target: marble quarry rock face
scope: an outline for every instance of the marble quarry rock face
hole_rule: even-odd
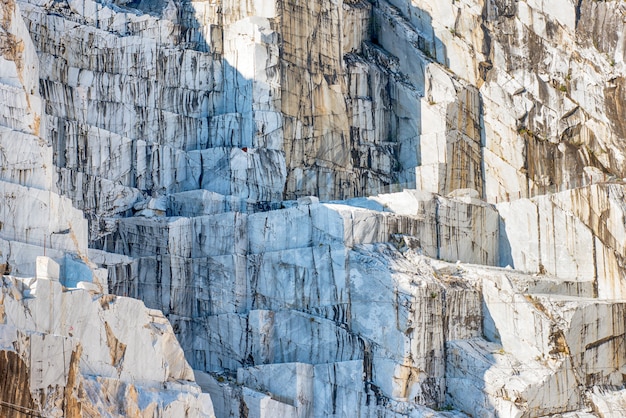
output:
[[[316,0],[193,0],[0,0],[0,363],[0,415],[266,418],[273,417],[619,417],[626,407],[626,123],[626,7],[623,1],[561,0]]]
[[[44,127],[46,118],[39,93],[39,60],[17,4],[9,0],[0,3],[0,107],[0,126],[2,169],[0,173],[0,245],[2,277],[0,283],[0,417],[38,416],[55,417],[215,417],[210,395],[203,393],[167,319],[160,310],[148,309],[141,301],[108,294],[107,272],[88,259],[88,222],[70,199],[58,193],[52,147]]]
[[[93,288],[93,282],[79,281],[76,288],[66,288],[69,271],[59,277],[59,265],[46,257],[39,257],[36,277],[24,278],[5,275],[2,282],[0,307],[3,313],[0,324],[2,340],[0,355],[5,361],[2,385],[3,402],[0,406],[3,415],[12,416],[12,407],[22,412],[44,411],[46,416],[62,417],[105,416],[214,417],[210,395],[202,393],[200,388],[194,381],[193,371],[187,362],[169,323],[160,311],[147,309],[141,301],[104,294]],[[50,264],[56,265],[56,278],[44,277],[53,275]]]

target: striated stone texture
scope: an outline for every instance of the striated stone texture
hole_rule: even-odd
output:
[[[489,200],[525,197],[589,183],[612,176],[623,177],[619,112],[623,63],[620,29],[623,6],[618,2],[515,2],[444,2],[440,4],[384,0],[373,2],[318,2],[314,4],[202,2],[131,4],[154,15],[92,2],[24,2],[23,10],[40,55],[43,91],[51,118],[47,128],[55,144],[55,164],[61,168],[61,189],[95,217],[123,213],[140,197],[200,188],[261,203],[312,194],[327,199],[370,194],[395,183],[445,194],[459,188],[472,188]],[[108,195],[107,204],[90,202],[81,195]]]
[[[116,2],[21,0],[25,28],[11,5],[1,30],[28,42],[27,27],[38,54],[7,37],[0,69],[6,98],[0,111],[1,184],[7,204],[0,207],[2,260],[13,273],[33,276],[33,265],[47,273],[33,282],[10,278],[25,298],[33,295],[32,284],[62,278],[64,286],[135,297],[166,314],[202,389],[211,393],[217,417],[451,416],[603,416],[623,406],[624,359],[624,207],[623,174],[624,6],[620,1],[391,0],[359,1],[120,1]],[[151,324],[137,308],[117,323],[94,326],[103,345],[84,345],[79,366],[97,367],[99,378],[84,372],[64,387],[84,387],[73,399],[102,413],[115,404],[131,415],[179,414],[183,404],[191,416],[206,413],[196,402],[203,401],[176,344],[154,344],[164,365],[126,369],[132,350],[125,336],[133,332],[150,343],[145,330],[136,331],[132,322]],[[184,379],[185,397],[170,404],[166,391],[151,392],[145,403],[145,382],[162,382],[172,377]],[[16,369],[16,384],[25,387],[28,359],[15,347],[1,360]],[[9,398],[26,408],[40,408],[40,395]],[[57,264],[36,258],[46,246]],[[98,398],[104,389],[117,395],[113,402]],[[57,384],[70,381],[64,375],[45,377]],[[66,340],[65,330],[45,331]],[[46,112],[37,94],[37,78]],[[75,303],[89,309],[89,300]]]
[[[53,155],[51,148],[45,139],[44,116],[38,85],[39,65],[36,53],[18,7],[12,0],[0,4],[0,92],[3,96],[0,106],[0,158],[2,165],[0,172],[0,193],[2,197],[0,208],[0,259],[3,266],[2,273],[34,274],[37,257],[46,246],[57,254],[70,253],[80,257],[87,253],[88,225],[80,210],[74,208],[71,200],[58,194],[53,181],[54,174]]]
[[[172,327],[160,311],[149,309],[140,301],[107,295],[107,273],[87,259],[88,224],[81,211],[75,208],[71,200],[58,194],[54,179],[53,150],[45,135],[45,117],[39,95],[38,62],[34,47],[16,4],[12,1],[0,2],[0,150],[2,166],[0,173],[0,281],[0,415],[11,417],[31,416],[62,417],[102,416],[173,417],[214,417],[210,396],[202,393],[175,337]]]
[[[347,399],[357,399],[363,415],[376,412],[380,402],[393,402],[380,411],[405,414],[423,404],[434,407],[445,404],[445,337],[429,328],[440,329],[452,318],[473,317],[473,330],[451,324],[451,336],[480,334],[480,316],[470,311],[480,311],[480,294],[461,284],[449,290],[450,297],[459,302],[447,311],[443,304],[446,285],[436,279],[431,268],[423,262],[424,275],[414,272],[416,265],[403,260],[393,245],[359,247],[394,239],[398,248],[423,248],[424,252],[447,259],[490,264],[497,262],[499,217],[493,208],[469,197],[446,199],[427,193],[407,192],[322,205],[313,198],[301,199],[288,208],[252,214],[229,212],[185,218],[132,218],[119,220],[118,234],[110,241],[110,248],[128,254],[124,256],[90,249],[90,259],[109,268],[109,285],[114,293],[142,298],[150,306],[160,306],[170,318],[193,367],[215,373],[227,373],[274,363],[273,373],[301,374],[283,370],[281,364],[309,364],[320,370],[343,368],[347,371],[330,378]],[[343,413],[336,407],[306,407],[295,405],[301,416],[324,416]],[[327,401],[322,382],[317,389],[302,396],[315,406]],[[211,396],[244,397],[232,394],[212,384]],[[423,314],[432,310],[438,321],[438,326]],[[355,376],[361,381],[362,389],[353,389]],[[140,234],[150,234],[152,241],[139,240]]]
[[[50,118],[46,125],[60,175],[57,187],[89,216],[92,246],[111,231],[108,216],[133,214],[135,203],[155,197],[200,189],[243,199],[253,209],[312,194],[323,199],[341,199],[391,190],[398,185],[446,194],[457,189],[472,188],[490,202],[533,196],[621,176],[620,83],[623,73],[619,31],[623,6],[618,2],[559,2],[557,6],[531,1],[518,3],[485,1],[429,3],[381,0],[374,2],[318,2],[314,4],[202,2],[164,3],[139,2],[119,4],[132,9],[91,2],[48,3],[41,1],[23,2],[22,8],[40,57],[42,91]],[[591,33],[599,40],[590,45]]]
[[[60,170],[59,189],[85,211],[91,221],[92,241],[108,232],[105,216],[128,214],[137,200],[198,189],[240,197],[253,206],[312,194],[324,199],[346,198],[385,190],[398,183],[434,191],[473,188],[482,194],[480,101],[477,89],[447,72],[423,51],[423,39],[391,5],[360,2],[325,2],[308,5],[248,4],[168,3],[158,18],[92,2],[47,3],[35,1],[22,3],[25,18],[40,55],[41,88],[47,104],[49,138],[54,142],[54,163]]]
[[[473,197],[476,192],[458,192],[446,198],[423,192],[411,191],[325,204],[312,197],[284,203],[288,208],[258,213],[221,212],[206,216],[207,209],[231,210],[223,198],[200,206],[191,198],[186,214],[196,207],[202,213],[198,217],[142,218],[122,219],[110,247],[126,256],[90,249],[90,258],[109,269],[109,284],[113,292],[142,298],[147,304],[165,309],[194,368],[219,374],[222,383],[207,375],[201,384],[217,402],[217,415],[245,416],[242,410],[271,411],[289,416],[341,416],[342,402],[350,402],[360,416],[379,413],[385,416],[424,416],[423,405],[439,408],[450,404],[473,415],[536,416],[585,410],[588,400],[584,388],[609,385],[620,386],[625,363],[621,356],[623,308],[615,289],[621,279],[602,272],[592,246],[602,242],[593,228],[593,215],[571,214],[569,205],[576,196],[608,196],[605,202],[589,208],[620,220],[618,201],[602,190],[607,187],[617,197],[621,186],[595,186],[555,195],[500,204],[496,209]],[[472,266],[466,263],[496,265],[506,262],[530,274]],[[593,332],[587,329],[595,320],[608,315],[618,321]],[[329,367],[335,374],[325,378],[333,386],[331,403],[326,383],[316,383]],[[450,265],[432,258],[464,261]],[[140,240],[141,232],[154,238],[149,242]],[[621,270],[616,260],[607,269]],[[529,372],[516,380],[516,370]],[[622,251],[608,245],[611,255]],[[292,393],[301,384],[304,392]]]
[[[268,9],[260,16],[251,16],[254,10],[222,10],[203,3],[181,5],[173,20],[158,19],[106,7],[94,2],[56,4],[54,15],[42,4],[24,4],[25,14],[42,59],[42,87],[51,117],[49,136],[55,139],[55,164],[62,169],[59,187],[92,216],[96,216],[94,229],[100,231],[99,216],[127,212],[141,196],[204,189],[228,195],[236,195],[254,202],[276,201],[282,198],[286,174],[281,97],[278,33],[272,28],[277,17]],[[105,201],[94,201],[90,196],[106,196]],[[81,39],[79,45],[69,48],[76,38]],[[65,34],[59,39],[51,28]],[[191,37],[193,41],[181,43],[183,37]],[[102,165],[100,155],[110,155]],[[106,47],[92,48],[105,41]],[[141,101],[134,100],[137,95],[144,97]]]
[[[624,196],[624,186],[620,184],[599,184],[588,187],[575,189],[555,194],[537,197],[529,200],[523,199],[497,205],[502,221],[501,236],[505,238],[501,245],[500,263],[523,271],[534,272],[547,272],[563,279],[578,281],[593,282],[596,297],[604,299],[625,299],[626,279],[624,275],[624,238],[625,232],[623,219],[625,215]]]
[[[499,1],[439,2],[391,0],[400,15],[421,32],[423,49],[458,76],[478,88],[480,108],[473,111],[480,114],[480,153],[483,164],[484,197],[493,201],[554,192],[598,181],[610,177],[624,178],[623,132],[617,115],[623,98],[620,85],[625,70],[623,42],[624,5],[617,1],[596,2],[590,1]],[[463,150],[462,155],[471,156],[469,152]],[[440,157],[442,163],[451,163]]]

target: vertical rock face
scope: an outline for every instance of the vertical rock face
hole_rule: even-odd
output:
[[[35,50],[29,47],[30,37],[17,8],[14,2],[4,2],[0,22],[2,46],[0,53],[2,67],[0,71],[0,78],[2,82],[2,110],[1,123],[4,127],[27,134],[39,136],[41,126],[41,103],[38,92],[38,61]]]
[[[33,274],[35,264],[34,247],[53,247],[55,251],[65,251],[77,254],[87,254],[87,224],[80,211],[73,207],[71,200],[57,194],[53,183],[54,169],[51,149],[45,139],[45,120],[38,85],[38,59],[27,29],[20,15],[20,10],[14,2],[8,1],[1,4],[0,13],[0,92],[4,98],[1,102],[0,123],[0,144],[2,167],[0,171],[0,191],[3,203],[0,209],[0,243],[5,272]]]
[[[8,351],[2,351],[0,354],[0,367],[6,375],[12,377],[3,379],[2,386],[2,396],[3,404],[0,410],[6,416],[12,414],[15,416],[28,416],[29,412],[34,411],[36,406],[33,402],[29,388],[29,379],[28,368],[22,359],[16,353]]]
[[[54,179],[53,150],[47,139],[39,90],[38,59],[18,6],[11,0],[0,2],[0,124],[2,167],[0,174],[0,251],[2,280],[0,290],[0,415],[13,417],[30,416],[69,417],[96,416],[151,416],[155,417],[214,416],[210,396],[202,393],[167,320],[160,311],[147,309],[141,301],[107,295],[106,273],[87,259],[88,225],[81,211],[73,207],[71,200],[58,194]]]
[[[212,396],[216,417],[451,416],[539,416],[567,414],[608,416],[624,404],[624,296],[626,292],[624,174],[624,25],[626,10],[620,1],[397,0],[241,1],[24,1],[0,3],[0,208],[0,260],[5,271],[0,303],[1,364],[11,371],[19,396],[0,386],[1,398],[25,411],[49,411],[51,415],[210,416],[213,408],[192,380]],[[142,299],[150,309],[128,299],[105,296],[107,286],[115,294]]]
[[[109,231],[108,215],[127,214],[138,199],[199,189],[240,197],[254,206],[312,194],[330,200],[375,193],[397,184],[445,193],[469,187],[490,201],[545,194],[622,175],[620,111],[623,55],[619,30],[623,8],[619,2],[560,2],[558,6],[532,2],[513,3],[485,2],[426,4],[396,2],[323,2],[312,5],[263,2],[245,4],[186,2],[180,4],[124,3],[137,9],[122,9],[93,2],[52,5],[24,2],[24,14],[39,52],[42,69],[42,88],[51,117],[47,132],[55,145],[55,165],[60,168],[59,188],[90,215],[94,238]],[[74,34],[81,34],[79,42],[69,49]]]

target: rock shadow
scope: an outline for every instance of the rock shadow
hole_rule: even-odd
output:
[[[378,0],[373,3],[371,33],[371,41],[365,44],[363,53],[369,61],[379,66],[390,76],[387,88],[389,98],[389,119],[387,135],[396,145],[396,166],[392,168],[397,178],[396,183],[408,188],[422,188],[416,182],[416,169],[432,160],[432,145],[423,142],[424,135],[429,136],[431,132],[423,127],[428,123],[423,112],[433,101],[429,91],[427,69],[432,63],[440,63],[445,65],[447,61],[445,45],[436,37],[432,24],[432,19],[429,13],[412,5]]]

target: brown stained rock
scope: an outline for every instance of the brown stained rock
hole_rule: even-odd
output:
[[[482,175],[481,164],[480,143],[469,140],[466,136],[459,135],[454,141],[448,144],[448,151],[450,155],[450,162],[447,166],[446,188],[444,192],[451,192],[458,189],[472,189],[477,190],[482,196]]]
[[[138,408],[139,402],[139,395],[137,390],[135,386],[130,385],[126,388],[126,392],[124,396],[125,402],[125,408],[128,414],[132,416],[137,416],[141,415],[142,411]],[[143,412],[149,413],[148,409],[155,409],[154,405],[150,406]]]
[[[72,352],[68,374],[68,380],[67,380],[64,392],[64,418],[83,418],[82,404],[79,400],[82,390],[82,386],[80,383],[80,369],[79,367],[82,348],[79,344],[76,351]]]
[[[29,374],[28,365],[21,359],[17,353],[10,351],[0,351],[0,417],[6,417],[17,418],[39,416],[37,408],[31,396],[29,385]]]
[[[457,92],[457,101],[449,104],[446,109],[447,153],[447,165],[446,184],[443,193],[448,193],[458,189],[475,189],[481,196],[483,192],[483,181],[481,157],[480,100],[479,91],[473,87],[464,87]]]
[[[561,329],[557,329],[550,334],[550,342],[553,347],[549,354],[552,355],[566,355],[564,356],[570,355],[570,351],[564,334]]]
[[[22,66],[21,58],[24,51],[24,42],[11,33],[0,34],[0,54],[8,60],[10,61],[14,61],[20,70]]]
[[[5,11],[4,12],[1,17],[0,22],[0,28],[5,29],[3,30],[8,30],[9,26],[11,22],[11,16],[13,15],[15,8],[15,2],[11,0],[0,0],[1,10]]]
[[[608,171],[585,142],[580,144],[580,138],[576,136],[572,137],[572,141],[564,136],[564,140],[558,143],[551,142],[529,131],[523,131],[521,134],[526,142],[526,166],[528,179],[533,182],[531,186],[531,195],[537,195],[583,185],[581,177],[585,167],[595,167],[604,172]]]
[[[23,65],[22,56],[25,46],[24,42],[9,31],[10,27],[12,23],[12,19],[15,15],[15,2],[11,0],[0,0],[0,28],[4,33],[0,32],[0,56],[1,56],[10,61],[14,61],[18,69],[18,73],[22,78],[22,73]]]
[[[576,30],[580,38],[591,44],[600,51],[605,52],[613,52],[618,45],[620,28],[622,24],[624,5],[621,5],[617,2],[582,1],[580,6],[579,19],[577,23]]]
[[[0,324],[4,324],[6,320],[5,314],[4,299],[4,293],[0,293]]]
[[[581,219],[582,222],[592,230],[594,235],[605,245],[610,248],[615,249],[619,252],[623,247],[623,243],[619,242],[613,235],[607,224],[607,220],[611,217],[612,204],[610,200],[617,201],[623,200],[624,191],[621,186],[609,185],[603,185],[589,188],[576,189],[571,192],[574,214]],[[588,202],[594,202],[594,206],[590,207]]]
[[[116,297],[115,295],[111,294],[107,295],[103,295],[100,299],[100,304],[103,310],[107,310],[114,301]]]
[[[4,263],[0,263],[0,275],[10,274],[11,272],[11,268],[7,261]],[[0,231],[2,228],[2,224],[0,221]]]
[[[327,0],[320,2],[311,2],[296,6],[283,2],[282,19],[283,40],[282,57],[284,64],[281,69],[282,86],[281,95],[281,109],[284,114],[285,154],[288,170],[287,195],[328,193],[328,197],[345,193],[351,197],[353,187],[345,187],[347,183],[354,182],[353,175],[343,176],[336,172],[351,171],[353,164],[349,145],[350,137],[348,112],[345,100],[347,89],[343,76],[343,56],[341,42],[341,7]],[[303,190],[298,179],[299,168],[304,168],[310,190]],[[324,190],[329,177],[334,177],[332,190]]]
[[[111,328],[107,322],[104,322],[105,326],[107,339],[107,345],[109,349],[111,360],[111,364],[119,370],[121,368],[125,353],[126,349],[126,345],[118,340],[114,334]]]
[[[626,78],[622,77],[617,77],[609,82],[604,90],[606,114],[610,121],[613,128],[618,136],[622,138],[626,137],[626,120],[623,118],[626,110]]]

